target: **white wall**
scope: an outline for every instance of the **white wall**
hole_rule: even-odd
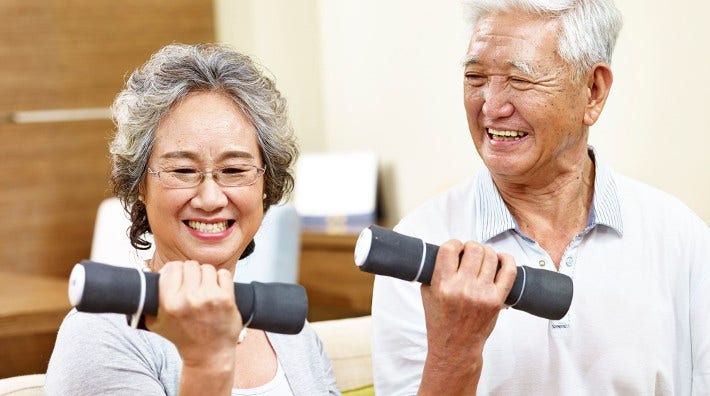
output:
[[[218,38],[243,45],[275,73],[278,83],[291,102],[293,121],[305,151],[374,149],[382,160],[383,194],[386,213],[393,221],[420,203],[476,171],[481,165],[468,134],[462,105],[460,61],[466,46],[458,1],[448,2],[389,0],[313,0],[293,2],[286,0],[217,0],[218,20],[239,19],[238,6],[249,20],[239,25],[243,31],[218,22]],[[704,42],[710,37],[710,25],[703,20],[710,10],[709,3],[686,0],[672,4],[662,0],[616,0],[626,19],[614,57],[615,82],[609,102],[600,122],[592,128],[591,140],[602,156],[618,170],[678,196],[710,223],[710,176],[704,171],[710,167],[705,140],[710,131],[703,121],[706,87],[710,86],[710,52]]]

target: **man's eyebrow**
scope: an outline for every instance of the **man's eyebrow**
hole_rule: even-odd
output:
[[[539,75],[538,71],[531,64],[527,62],[521,61],[510,61],[509,64],[515,68],[530,76],[535,76]]]
[[[474,55],[466,55],[461,62],[462,67],[464,67],[464,68],[472,64],[476,64],[479,63],[479,59]]]
[[[508,61],[507,64],[512,67],[530,76],[538,76],[539,74],[538,70],[529,63],[524,61],[518,61],[514,60],[512,61]],[[481,64],[480,60],[477,56],[473,55],[468,55],[464,57],[461,63],[464,68],[470,65]]]

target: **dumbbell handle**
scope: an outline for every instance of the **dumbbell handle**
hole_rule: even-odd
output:
[[[132,315],[139,312],[153,316],[157,314],[159,305],[158,300],[159,274],[141,271],[134,268],[120,267],[85,260],[76,264],[71,273],[69,283],[69,298],[72,305],[79,311],[93,313],[121,313]],[[300,285],[284,283],[270,283],[253,282],[249,283],[234,283],[235,302],[245,324],[249,327],[277,333],[296,334],[303,328],[307,314],[308,303],[305,289]]]
[[[373,225],[363,230],[358,239],[355,250],[355,262],[362,271],[393,277],[404,280],[430,284],[439,246],[427,243],[420,239],[404,235],[379,226]],[[512,307],[546,319],[558,320],[565,316],[570,307],[573,294],[573,283],[569,276],[556,272],[519,265],[513,286],[505,301],[506,304]]]

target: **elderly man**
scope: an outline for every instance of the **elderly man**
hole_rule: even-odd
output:
[[[702,220],[677,200],[664,193],[614,172],[588,144],[589,128],[598,120],[612,86],[611,56],[622,18],[611,0],[478,0],[470,4],[472,33],[464,66],[464,102],[471,136],[486,169],[405,217],[395,230],[441,245],[430,287],[377,276],[372,310],[374,321],[373,357],[376,392],[383,395],[416,394],[499,394],[503,395],[624,394],[710,395],[710,232]],[[560,320],[546,320],[515,310],[502,310],[519,264],[563,273],[573,278],[575,293],[569,313]]]

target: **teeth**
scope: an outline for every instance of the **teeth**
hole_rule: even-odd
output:
[[[207,223],[191,220],[187,223],[189,227],[201,232],[214,233],[221,232],[227,229],[227,220],[214,223]]]
[[[501,131],[492,129],[488,129],[488,133],[493,137],[493,140],[498,140],[507,141],[518,140],[523,137],[527,135],[527,133],[516,131],[509,131],[511,130]]]

